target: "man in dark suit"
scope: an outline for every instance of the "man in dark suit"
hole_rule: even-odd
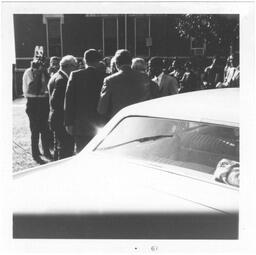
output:
[[[131,69],[132,59],[128,50],[118,50],[115,55],[116,66],[119,72],[105,78],[104,83],[102,88],[99,102],[98,107],[98,112],[107,118],[110,118],[123,108],[129,105],[143,101],[151,98],[150,91],[150,83],[148,79],[146,79],[144,74]]]
[[[50,98],[49,96],[50,107],[49,122],[51,130],[54,132],[54,160],[61,159],[72,156],[74,152],[74,141],[73,137],[69,134],[67,132],[64,125],[64,101],[67,84],[69,76],[72,71],[76,70],[77,66],[77,62],[76,58],[70,55],[66,55],[68,56],[63,57],[60,63],[60,67],[59,71],[52,76],[47,86],[52,89],[50,89]]]
[[[67,88],[66,93],[64,106],[65,112],[65,123],[67,131],[74,136],[76,147],[76,151],[80,152],[84,147],[93,137],[97,133],[97,128],[101,123],[100,117],[97,112],[97,106],[101,88],[105,77],[104,73],[98,69],[101,56],[98,51],[91,49],[86,51],[84,55],[85,69],[79,70],[72,73],[69,79]]]
[[[153,81],[158,84],[160,97],[176,94],[178,93],[178,84],[177,80],[173,77],[167,74],[164,74],[163,69],[163,60],[159,57],[154,57],[150,59],[148,64],[149,66],[149,72],[151,77],[153,77]]]

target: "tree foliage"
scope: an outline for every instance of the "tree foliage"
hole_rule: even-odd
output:
[[[229,14],[225,15],[215,14],[204,14],[206,15],[198,14],[186,14],[184,15],[180,15],[177,17],[175,29],[176,29],[180,37],[185,38],[195,38],[199,40],[205,40],[209,43],[215,43],[222,44],[223,42],[227,43],[231,43],[235,40],[239,40],[239,15],[233,15]]]

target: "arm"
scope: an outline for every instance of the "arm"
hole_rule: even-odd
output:
[[[26,96],[28,92],[29,82],[31,82],[28,76],[28,71],[26,70],[23,75],[22,82],[22,88],[24,96]]]
[[[100,99],[99,100],[97,109],[98,113],[106,117],[108,117],[110,115],[111,107],[111,92],[109,83],[107,78],[105,78],[103,84],[100,95]]]
[[[52,107],[52,108],[56,110],[56,109],[63,110],[64,104],[64,100],[65,96],[66,88],[65,80],[61,79],[57,79],[59,80],[56,80],[55,86],[53,90],[52,94],[50,98],[50,103]]]
[[[171,77],[169,81],[169,93],[170,95],[177,94],[178,92],[178,84],[177,80],[173,77]]]
[[[75,115],[75,102],[76,104],[75,97],[75,78],[74,73],[71,73],[71,75],[68,81],[64,99],[64,122],[65,126],[72,126],[74,125]]]
[[[23,93],[25,97],[29,94],[32,95],[36,95],[37,93],[36,94],[37,88],[36,90],[36,85],[38,81],[38,76],[33,77],[33,74],[31,70],[29,69],[28,69],[24,72],[22,82],[23,80],[22,87]]]

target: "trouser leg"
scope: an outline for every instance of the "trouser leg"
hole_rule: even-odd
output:
[[[38,117],[38,102],[36,98],[28,98],[27,101],[26,112],[28,116],[29,120],[30,129],[31,133],[31,143],[32,157],[35,158],[39,157],[40,153],[39,148],[39,136]]]
[[[47,155],[50,154],[49,145],[49,138],[47,130],[43,130],[42,132],[41,130],[41,139],[43,151],[43,153]]]
[[[39,147],[39,131],[37,130],[32,130],[31,133],[31,141],[32,157],[34,158],[38,158],[40,154]]]
[[[62,128],[60,128],[57,132],[56,130],[56,135],[58,146],[58,153],[59,159],[61,159],[72,156],[74,153],[74,138],[67,133],[64,127]]]
[[[49,137],[50,132],[48,124],[49,110],[49,99],[47,98],[40,98],[39,113],[39,125],[41,135],[41,139],[43,150],[45,155],[50,155],[50,149],[49,151],[50,143],[50,135]]]
[[[56,131],[53,132],[54,138],[54,157],[53,155],[54,159],[54,160],[58,160],[59,158],[59,146],[57,136]]]

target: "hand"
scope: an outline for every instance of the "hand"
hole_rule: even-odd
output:
[[[68,134],[73,135],[74,131],[74,127],[70,125],[71,126],[67,126],[65,127]]]

